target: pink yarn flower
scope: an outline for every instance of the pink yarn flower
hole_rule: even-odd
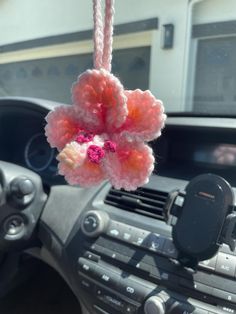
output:
[[[49,113],[47,117],[46,136],[51,146],[57,148],[60,152],[58,156],[59,164],[59,173],[63,175],[70,184],[88,187],[101,183],[104,179],[109,179],[112,185],[118,189],[134,190],[138,187],[148,182],[148,179],[154,168],[154,160],[152,149],[144,143],[160,136],[166,117],[162,103],[153,96],[150,91],[142,91],[138,89],[133,91],[125,91],[119,80],[107,70],[88,70],[82,74],[72,88],[72,94],[73,106],[60,107]]]

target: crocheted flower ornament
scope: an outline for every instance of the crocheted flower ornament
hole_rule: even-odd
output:
[[[72,95],[73,105],[58,107],[47,115],[46,135],[51,147],[56,147],[59,151],[57,158],[59,162],[59,172],[70,184],[85,187],[90,187],[108,179],[115,188],[119,189],[134,190],[138,187],[148,182],[148,179],[154,168],[154,160],[152,149],[143,142],[152,140],[159,136],[164,125],[165,117],[163,106],[160,100],[156,100],[150,91],[142,91],[138,89],[133,91],[125,90],[118,79],[108,71],[103,69],[97,70],[93,69],[83,73],[72,87]]]

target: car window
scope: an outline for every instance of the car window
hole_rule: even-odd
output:
[[[115,27],[113,65],[113,73],[117,75],[127,89],[150,89],[155,96],[163,100],[167,111],[186,111],[217,115],[235,115],[236,111],[236,4],[235,0],[179,0],[178,4],[174,1],[149,0],[146,2],[130,0],[118,0],[115,5]],[[70,87],[80,73],[93,66],[92,54],[93,50],[92,37],[92,1],[76,0],[47,1],[25,0],[17,1],[0,1],[0,96],[28,96],[52,100],[68,104],[71,104]]]

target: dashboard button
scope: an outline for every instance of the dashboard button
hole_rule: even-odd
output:
[[[114,252],[109,253],[111,254],[111,258],[112,258],[120,262],[125,264],[129,264],[130,263],[130,259],[131,259],[129,256],[121,254],[118,253],[113,251]]]
[[[212,258],[207,260],[202,261],[199,263],[199,267],[211,270],[215,270],[216,267],[217,255]]]
[[[212,287],[196,282],[195,281],[193,288],[198,291],[205,294],[212,295],[213,289]]]
[[[87,251],[84,253],[84,257],[92,261],[97,262],[99,261],[100,258],[101,257],[91,252]]]
[[[91,249],[92,249],[101,255],[112,258],[113,259],[123,263],[127,263],[129,262],[131,258],[129,255],[130,254],[125,254],[123,249],[119,251],[121,253],[118,253],[118,250],[115,250],[114,249],[116,249],[115,244],[113,244],[113,250],[110,249],[109,249],[106,247],[95,244],[94,243],[91,247]],[[122,248],[124,247],[126,246],[122,246]],[[128,249],[127,252],[125,253],[128,253]]]
[[[80,284],[82,288],[84,288],[86,290],[92,291],[92,284],[89,280],[83,279],[82,279]]]
[[[220,252],[232,255],[236,255],[236,250],[232,252],[229,247],[228,245],[224,244],[220,247]]]
[[[118,246],[114,243],[113,244],[113,250],[114,250],[118,253],[123,255],[129,258],[131,258],[136,255],[136,250],[129,247],[124,244],[122,244]]]
[[[165,238],[159,235],[159,234],[152,233],[147,236],[147,237],[144,244],[141,246],[144,246],[150,250],[154,252],[158,252],[161,253],[164,245]]]
[[[87,249],[95,251],[97,253],[102,254],[101,250],[100,252],[101,247],[95,243],[93,243],[89,245],[85,244],[84,247]]]
[[[97,287],[96,292],[96,297],[101,301],[110,306],[114,309],[119,311],[119,312],[123,313],[123,311],[125,307],[125,302],[114,294],[107,291],[99,287]]]
[[[190,279],[194,281],[194,282],[198,282],[204,284],[208,286],[214,286],[214,277],[210,276],[204,272],[198,271],[194,272],[192,272],[190,273],[192,278]],[[184,275],[184,271],[182,274]]]
[[[230,305],[228,306],[222,306],[220,305],[216,308],[219,310],[218,313],[225,314],[234,314],[236,313],[236,309],[233,309]],[[215,313],[209,312],[209,314],[217,314]]]
[[[135,314],[137,311],[137,307],[133,305],[129,304],[128,303],[125,307],[124,312],[122,313],[127,314]]]
[[[181,278],[179,281],[180,285],[186,288],[198,291],[203,293],[206,294],[212,295],[213,291],[213,288],[198,282],[193,282],[189,280]]]
[[[99,249],[100,254],[104,255],[111,258],[116,259],[117,255],[118,255],[117,252],[110,249],[106,247],[98,246],[98,250],[95,250],[98,252]]]
[[[214,296],[222,299],[232,303],[236,303],[236,294],[235,294],[228,292],[218,289],[214,288],[213,290],[213,294]]]
[[[170,239],[165,239],[165,240],[162,253],[166,255],[171,258],[177,258],[178,254],[178,252],[175,246],[174,245],[173,241]]]
[[[135,231],[133,242],[131,242],[135,245],[140,246],[147,248],[148,238],[150,234],[151,233],[145,230],[139,229],[136,228],[136,233]]]
[[[90,293],[90,294],[94,292],[95,285],[88,279],[81,274],[80,277],[81,275],[80,281],[80,285],[82,289]]]
[[[133,276],[132,275],[127,278],[121,278],[118,286],[121,293],[126,296],[138,302],[142,302],[146,296],[152,292],[156,287],[157,286],[152,285],[151,284],[149,288],[148,286],[142,284],[142,280],[141,279],[139,280]]]
[[[96,269],[96,278],[94,279],[97,279],[104,284],[109,286],[111,288],[116,288],[118,284],[120,279],[120,275],[115,273],[114,273],[108,269],[102,268],[104,267],[97,266]]]
[[[148,273],[152,272],[151,271],[152,266],[142,262],[140,262],[136,260],[132,260],[133,262],[133,266],[137,269],[139,269]]]
[[[236,256],[230,255],[223,253],[218,253],[218,255],[216,265],[216,272],[233,277],[234,277],[236,268]]]
[[[136,228],[128,225],[122,224],[121,228],[121,232],[120,239],[128,243],[133,243],[133,242],[135,239]]]
[[[109,225],[107,229],[107,235],[112,237],[114,238],[121,239],[122,237],[122,225],[124,224],[114,221],[110,221]]]
[[[94,275],[96,272],[96,266],[97,268],[96,264],[88,260],[83,258],[79,258],[78,263],[79,269],[80,271],[89,275]]]

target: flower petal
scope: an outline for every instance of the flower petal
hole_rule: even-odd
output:
[[[50,143],[51,147],[55,147],[59,150],[63,149],[66,144],[69,143],[82,128],[80,126],[81,124],[76,117],[74,109],[72,106],[61,106],[52,111],[48,114],[46,118],[47,124],[45,128],[45,133],[47,137],[48,142]]]
[[[88,159],[85,159],[83,165],[75,169],[71,168],[68,164],[64,162],[60,162],[58,166],[59,170],[59,174],[64,175],[67,182],[72,185],[79,185],[82,187],[91,187],[100,183],[107,178],[103,170],[100,165],[89,161]]]
[[[77,111],[86,123],[89,130],[98,134],[105,132],[111,132],[122,125],[126,119],[127,113],[126,98],[123,87],[117,78],[106,70],[102,69],[103,70],[88,70],[78,77],[78,81],[72,86],[72,100]]]
[[[104,167],[108,175],[108,177],[112,185],[117,189],[123,188],[128,191],[137,189],[137,187],[141,186],[147,183],[152,172],[154,168],[154,158],[152,153],[152,149],[143,143],[137,142],[128,142],[124,141],[117,144],[116,153],[107,154],[104,160]]]
[[[133,91],[125,91],[127,98],[128,114],[127,118],[125,122],[119,131],[124,135],[136,140],[141,141],[150,141],[161,135],[161,130],[164,126],[164,124],[166,117],[164,113],[164,108],[162,102],[154,97],[150,91],[142,91],[138,89]]]

